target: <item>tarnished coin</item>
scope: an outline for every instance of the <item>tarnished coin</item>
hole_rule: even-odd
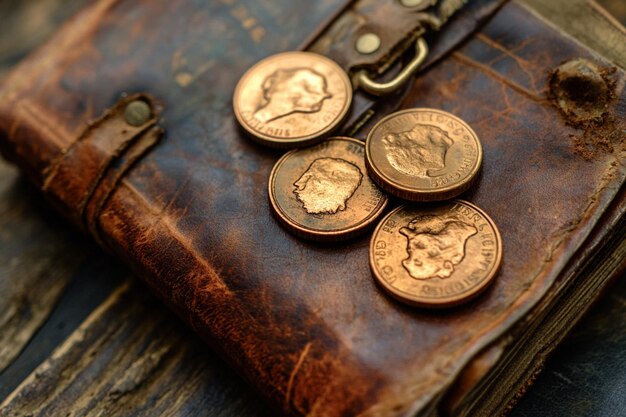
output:
[[[286,148],[308,146],[320,140],[338,126],[348,112],[352,98],[352,89],[350,81],[342,68],[333,61],[323,56],[307,52],[287,52],[271,56],[257,63],[242,76],[235,90],[233,102],[235,115],[243,128],[256,140],[269,146]]]
[[[314,146],[289,152],[276,163],[269,177],[269,196],[271,205],[279,220],[291,231],[298,236],[320,241],[343,240],[354,236],[368,227],[383,211],[387,203],[387,197],[371,180],[366,173],[364,161],[364,144],[352,138],[334,137]]]
[[[445,307],[460,304],[476,296],[492,282],[500,265],[502,256],[502,241],[496,225],[482,210],[470,203],[460,200],[419,207],[408,204],[399,207],[387,215],[376,228],[370,244],[370,265],[376,280],[390,295],[403,302],[421,307]]]
[[[482,149],[477,135],[464,121],[449,113],[434,109],[418,108],[397,112],[384,118],[373,127],[368,136],[366,144],[366,161],[369,174],[380,187],[391,194],[410,201],[438,201],[450,199],[467,190],[472,184],[480,169],[482,160]]]

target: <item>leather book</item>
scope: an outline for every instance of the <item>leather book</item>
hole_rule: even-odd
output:
[[[159,297],[242,375],[283,416],[365,416],[498,415],[522,393],[551,351],[625,265],[625,140],[626,101],[624,72],[556,29],[521,4],[490,1],[407,2],[375,0],[294,2],[289,0],[154,1],[98,0],[68,22],[48,43],[18,65],[5,80],[0,91],[0,149],[6,158],[15,162],[69,221],[127,262]],[[266,148],[246,137],[233,115],[232,93],[241,75],[258,60],[278,52],[303,49],[330,57],[349,74],[365,69],[374,79],[390,79],[412,59],[416,39],[423,35],[431,52],[417,74],[392,94],[377,97],[356,89],[350,114],[335,134],[364,140],[372,125],[395,110],[419,107],[439,108],[461,117],[475,130],[483,145],[483,167],[477,183],[461,197],[484,209],[497,224],[503,240],[503,263],[493,285],[476,299],[458,307],[436,311],[403,305],[385,294],[374,281],[367,261],[371,232],[343,243],[312,243],[291,235],[271,214],[267,192],[269,171],[284,151]],[[353,48],[356,37],[371,30],[380,36],[382,46],[372,54],[360,54]],[[129,111],[129,102],[148,103],[149,113]],[[446,24],[438,28],[431,16]],[[401,203],[392,199],[388,210]]]

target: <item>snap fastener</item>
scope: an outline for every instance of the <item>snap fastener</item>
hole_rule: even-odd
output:
[[[373,53],[378,50],[381,44],[381,40],[379,36],[373,33],[365,33],[359,37],[356,43],[356,49],[359,53],[364,54],[369,54]]]
[[[124,113],[124,118],[127,123],[132,126],[140,126],[144,124],[151,119],[152,113],[150,106],[144,101],[140,100],[134,100],[128,104],[125,108]]]

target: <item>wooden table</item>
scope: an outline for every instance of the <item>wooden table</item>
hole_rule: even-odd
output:
[[[0,415],[94,415],[117,416],[143,415],[236,416],[269,416],[274,415],[238,377],[171,313],[120,263],[103,252],[56,216],[39,195],[9,164],[0,161],[0,402]],[[552,356],[533,386],[512,411],[510,416],[626,416],[626,279],[616,283]],[[87,0],[0,0],[0,77],[25,54],[46,38]],[[543,15],[620,66],[626,69],[626,34],[608,28],[607,17],[591,4],[582,0],[525,0]],[[606,4],[622,21],[626,21],[626,1],[606,0]]]

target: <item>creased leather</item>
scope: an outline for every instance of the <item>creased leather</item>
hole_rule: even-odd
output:
[[[429,29],[418,19],[421,13],[430,13],[437,15],[436,8],[427,7],[430,2],[424,2],[423,6],[408,8],[395,1],[361,0],[352,3],[317,36],[305,43],[307,50],[328,56],[337,62],[350,74],[359,69],[366,68],[372,77],[388,80],[394,77],[401,69],[404,64],[415,55],[415,43],[417,38],[425,34],[429,50],[428,55],[420,70],[427,69],[464,40],[498,10],[507,0],[475,0],[468,2],[459,10],[438,30]],[[354,92],[352,110],[344,124],[343,134],[358,135],[357,126],[370,127],[387,114],[397,108],[409,85],[399,87],[397,91],[381,100],[358,89]],[[371,54],[359,54],[355,47],[357,39],[365,33],[373,33],[381,36],[381,45],[377,51]],[[366,132],[366,128],[359,131]]]
[[[82,228],[89,227],[99,215],[99,211],[96,207],[101,208],[104,201],[112,191],[125,171],[151,147],[158,141],[162,133],[162,129],[156,125],[159,112],[158,107],[148,96],[138,94],[124,98],[97,120],[90,123],[76,141],[53,161],[44,173],[42,189],[62,213],[67,215]],[[124,109],[132,100],[143,100],[151,103],[155,113],[141,125],[133,126],[127,123],[124,118]],[[129,148],[133,150],[123,158]],[[85,218],[87,207],[89,212]],[[124,161],[120,165],[117,161]]]
[[[348,71],[366,69],[373,74],[383,74],[407,49],[411,49],[418,37],[428,33],[430,52],[423,66],[428,66],[440,58],[480,26],[480,24],[504,4],[507,0],[478,0],[470,1],[453,14],[440,28],[432,28],[426,23],[423,15],[440,16],[437,6],[429,7],[431,2],[427,1],[415,7],[403,7],[399,1],[357,0],[348,7],[318,36],[306,47],[310,51],[328,56]],[[360,54],[355,46],[359,37],[367,33],[376,34],[380,40],[380,47],[370,54]],[[446,0],[440,2],[439,7],[447,2],[449,6],[456,1]]]
[[[507,5],[471,39],[416,79],[400,107],[434,107],[453,112],[474,127],[484,146],[483,170],[477,186],[463,196],[485,210],[499,226],[504,242],[504,261],[495,285],[477,300],[453,310],[432,312],[400,305],[377,288],[368,267],[368,236],[338,245],[311,244],[289,235],[271,215],[266,192],[269,172],[281,153],[263,148],[244,136],[232,115],[231,95],[238,78],[255,60],[274,52],[293,49],[334,11],[327,2],[282,2],[270,11],[259,4],[199,3],[176,1],[158,3],[100,1],[72,21],[51,43],[20,66],[8,79],[0,95],[0,147],[40,185],[45,168],[78,137],[87,122],[115,103],[122,92],[150,91],[163,105],[164,139],[127,172],[103,206],[99,220],[100,237],[110,249],[126,260],[165,302],[242,373],[263,397],[288,416],[335,416],[360,415],[405,416],[429,412],[474,356],[523,320],[556,284],[563,268],[582,245],[624,183],[623,142],[587,161],[575,153],[570,136],[578,133],[551,104],[546,93],[546,75],[564,60],[583,56],[608,65],[515,4]],[[616,98],[609,105],[617,120],[625,119],[624,73],[614,72]],[[246,27],[246,15],[257,19]]]

